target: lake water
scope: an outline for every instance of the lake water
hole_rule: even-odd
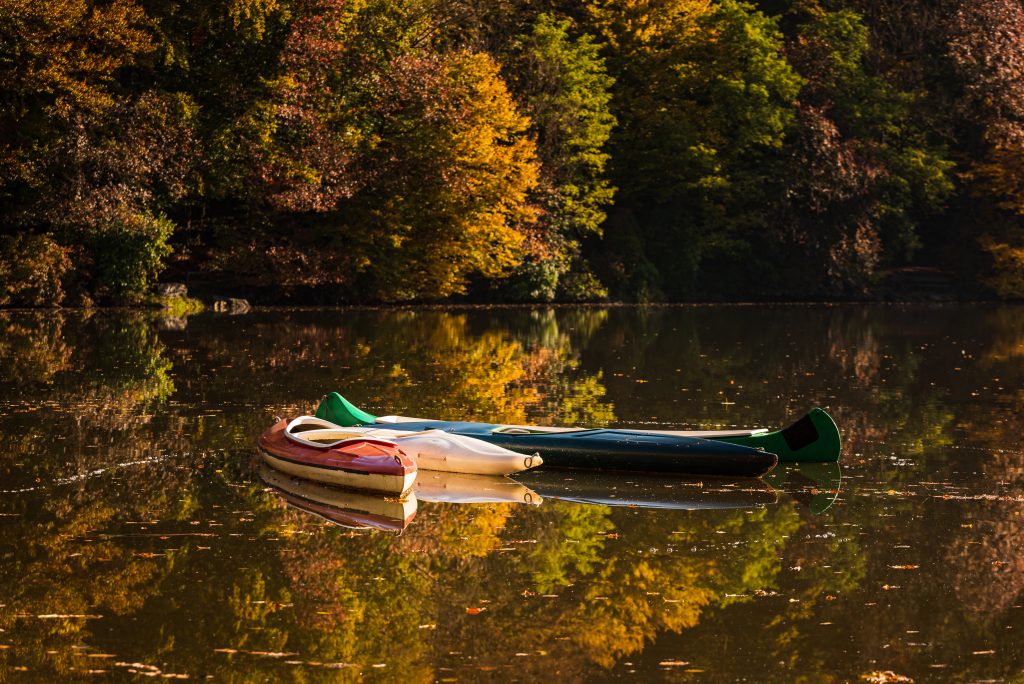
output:
[[[0,313],[0,681],[145,675],[223,681],[437,681],[513,680],[754,681],[1022,681],[1024,649],[1024,307],[859,305],[624,308],[262,311],[244,316],[201,314],[183,321],[119,311]],[[763,481],[706,481],[538,472],[489,491],[494,502],[462,503],[474,484],[421,474],[417,498],[401,504],[354,493],[301,489],[258,468],[254,440],[276,417],[312,411],[320,395],[334,389],[373,413],[549,424],[675,428],[780,427],[817,404],[833,414],[845,439],[840,467],[781,468]]]

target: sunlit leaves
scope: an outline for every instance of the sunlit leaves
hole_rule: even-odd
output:
[[[29,131],[39,131],[41,124],[25,115],[39,115],[43,109],[58,103],[93,112],[107,108],[114,103],[117,69],[133,63],[141,55],[155,49],[143,9],[131,0],[98,3],[87,0],[46,3],[29,0],[3,0],[0,4],[0,81],[4,83],[0,116],[27,123]],[[9,161],[5,152],[3,170]]]
[[[458,52],[445,55],[409,55],[395,60],[381,77],[382,92],[377,105],[380,111],[380,142],[369,163],[377,175],[371,205],[358,202],[371,229],[363,238],[371,245],[369,275],[375,291],[390,299],[448,295],[463,292],[470,274],[498,277],[520,261],[523,248],[523,225],[533,220],[536,212],[527,203],[527,192],[536,185],[538,169],[533,141],[524,135],[529,121],[519,113],[492,59],[484,54]]]
[[[50,235],[17,234],[9,236],[0,236],[0,306],[13,305],[45,306],[60,302],[64,296],[62,281],[67,271],[71,269],[70,249],[55,242]]]

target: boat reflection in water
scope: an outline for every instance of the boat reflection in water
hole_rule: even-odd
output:
[[[520,503],[532,505],[541,505],[543,498],[526,486],[505,476],[451,473],[425,470],[420,470],[412,492],[420,501],[452,503]]]
[[[615,472],[548,470],[542,469],[516,474],[516,480],[523,482],[545,498],[588,504],[686,510],[747,508],[774,504],[777,500],[776,490],[761,480],[748,478],[727,479],[711,478],[698,479],[686,477]]]
[[[317,516],[339,526],[354,529],[371,529],[400,532],[409,526],[416,514],[419,501],[464,504],[499,503],[518,503],[538,506],[544,499],[529,488],[504,476],[476,475],[429,471],[420,471],[413,489],[401,500],[375,492],[334,487],[290,476],[266,466],[260,466],[260,478],[290,506]]]
[[[820,514],[830,509],[839,496],[842,480],[840,463],[836,462],[830,463],[815,463],[781,464],[764,478],[771,485],[789,494],[800,504],[810,509],[811,513]]]
[[[351,529],[371,529],[400,532],[408,526],[416,515],[417,507],[416,497],[411,494],[401,500],[373,492],[337,488],[290,476],[263,465],[260,469],[260,478],[270,487],[290,506],[317,516],[334,524]]]

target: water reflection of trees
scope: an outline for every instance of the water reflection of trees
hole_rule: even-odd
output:
[[[173,392],[169,361],[147,315],[105,315],[47,313],[44,317],[13,313],[0,318],[0,379],[9,412],[0,429],[0,465],[6,502],[2,542],[5,559],[0,574],[7,605],[0,612],[4,630],[18,632],[18,656],[22,666],[63,675],[87,662],[65,648],[77,639],[88,640],[95,614],[127,615],[135,611],[153,594],[166,570],[155,558],[139,554],[118,541],[97,536],[97,532],[123,520],[173,516],[182,512],[181,502],[172,495],[171,485],[187,487],[188,480],[158,464],[168,446],[140,433],[140,427],[148,422],[155,404]],[[89,480],[98,473],[120,478],[123,490],[97,489]]]
[[[348,312],[294,312],[249,317],[246,336],[227,336],[218,330],[209,335],[204,327],[214,320],[192,321],[189,335],[195,335],[191,373],[207,368],[230,369],[213,377],[193,376],[184,381],[201,387],[208,396],[234,405],[247,400],[236,391],[240,378],[260,377],[273,386],[274,392],[261,394],[263,411],[311,411],[321,394],[336,389],[371,411],[446,418],[470,418],[507,421],[544,420],[602,423],[611,420],[613,407],[606,399],[601,373],[580,368],[579,351],[607,315],[605,310],[569,310],[562,315],[515,310],[456,312],[428,310],[371,310]]]
[[[282,539],[273,558],[262,564],[265,573],[283,572],[293,608],[274,615],[272,635],[283,631],[299,639],[283,644],[262,639],[236,644],[235,649],[299,651],[306,658],[363,663],[387,660],[389,676],[418,674],[439,660],[459,670],[502,668],[515,661],[517,674],[540,676],[554,664],[565,677],[580,678],[595,665],[608,667],[622,656],[639,652],[659,631],[677,632],[696,625],[705,609],[737,600],[756,590],[771,590],[778,568],[777,543],[800,525],[794,509],[787,506],[755,511],[722,511],[678,516],[548,501],[536,510],[507,504],[473,505],[436,504],[422,507],[416,522],[401,536],[349,533],[324,527],[294,512],[283,512],[265,533]],[[703,547],[722,529],[741,551],[727,554],[705,548],[699,554],[689,551],[696,544]],[[241,636],[264,633],[263,622],[250,623]],[[531,657],[516,660],[515,653],[527,653]]]
[[[195,318],[185,333],[162,332],[145,316],[58,314],[36,320],[19,314],[0,318],[0,383],[10,412],[0,420],[2,487],[35,491],[6,496],[0,509],[0,638],[0,672],[21,664],[56,679],[92,664],[71,653],[73,644],[178,671],[234,680],[269,678],[296,666],[315,680],[320,675],[438,678],[442,666],[465,672],[514,664],[518,675],[578,678],[656,647],[666,634],[685,632],[688,643],[724,662],[715,638],[755,639],[765,672],[782,660],[811,673],[836,667],[871,669],[845,650],[821,646],[819,622],[847,620],[860,652],[873,653],[918,621],[914,606],[928,606],[942,627],[936,643],[953,644],[966,631],[979,644],[996,629],[1008,653],[1021,645],[1005,627],[1024,588],[1019,501],[1024,474],[1019,445],[1024,327],[1021,311],[1003,309],[972,316],[954,311],[918,320],[902,310],[837,309],[816,316],[797,309],[779,321],[707,310],[410,311],[262,314],[245,319]],[[535,509],[510,505],[424,505],[403,536],[343,531],[285,507],[251,480],[249,444],[271,415],[309,409],[318,392],[338,388],[375,411],[569,424],[658,420],[683,424],[774,423],[811,404],[834,404],[858,478],[878,489],[878,500],[840,505],[818,519],[788,503],[755,512],[663,513],[549,502]],[[996,483],[989,501],[951,498],[936,508],[915,483],[952,481],[974,470]],[[966,642],[955,666],[974,676],[998,676],[1008,660],[978,663]],[[900,584],[887,611],[865,612],[858,591],[878,594],[881,583]],[[939,654],[907,651],[905,663],[923,672]],[[357,664],[361,669],[326,669],[308,662]],[[759,343],[736,342],[747,328],[759,331]],[[914,461],[913,467],[893,467],[891,454]],[[975,331],[941,344],[951,329]],[[49,614],[105,617],[37,618]],[[913,549],[893,550],[909,538]],[[919,573],[892,565],[920,565]]]

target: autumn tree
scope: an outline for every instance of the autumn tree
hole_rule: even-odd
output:
[[[5,143],[0,154],[0,196],[5,197],[4,230],[49,235],[45,255],[28,257],[41,264],[32,275],[50,282],[28,288],[33,292],[47,292],[48,302],[37,297],[29,303],[60,304],[67,274],[72,269],[77,291],[119,300],[138,300],[161,270],[173,224],[161,213],[162,199],[173,199],[183,194],[189,154],[191,107],[187,97],[155,92],[134,93],[124,87],[122,74],[154,51],[154,39],[143,9],[130,0],[101,3],[88,1],[31,3],[6,0],[0,4],[2,91],[0,95],[0,129],[5,130]],[[60,258],[73,252],[73,269]]]
[[[948,174],[952,165],[912,120],[914,97],[893,87],[885,78],[870,74],[866,66],[869,32],[857,14],[848,10],[829,12],[817,7],[801,16],[786,49],[790,61],[805,80],[800,92],[797,122],[787,141],[771,229],[767,234],[778,241],[774,247],[765,243],[763,253],[777,259],[774,272],[768,264],[762,271],[768,284],[774,276],[783,275],[775,286],[799,291],[835,294],[863,291],[883,262],[905,260],[921,243],[916,227],[920,218],[938,210],[953,188]]]
[[[463,291],[471,274],[495,279],[520,262],[524,249],[525,227],[535,219],[526,194],[536,184],[537,166],[527,120],[518,111],[493,60],[485,54],[462,50],[440,50],[413,40],[429,18],[383,3],[306,2],[295,6],[298,13],[283,44],[274,77],[265,80],[265,94],[254,100],[237,132],[240,145],[247,150],[272,221],[234,251],[258,279],[312,287],[339,286],[343,296],[388,300],[447,296]],[[228,269],[239,269],[239,260],[225,264]]]
[[[353,199],[354,208],[368,229],[361,234],[366,256],[365,280],[373,290],[388,299],[446,296],[464,291],[469,275],[498,278],[520,262],[524,252],[525,228],[535,220],[536,212],[528,201],[528,193],[537,183],[538,165],[533,141],[526,134],[529,120],[519,113],[493,59],[483,53],[455,52],[444,54],[411,54],[397,58],[379,78],[382,94],[373,104],[378,123],[374,133],[380,141],[367,161],[375,182]]]
[[[986,283],[1001,296],[1024,297],[1024,224],[1020,217],[1024,215],[1024,6],[1013,0],[965,0],[952,18],[949,34],[949,53],[962,79],[965,97],[962,106],[969,121],[980,127],[985,156],[976,161],[969,173],[976,193],[993,197],[1001,208],[1017,216],[993,222],[993,227],[979,236],[980,245],[991,255],[995,273]]]

